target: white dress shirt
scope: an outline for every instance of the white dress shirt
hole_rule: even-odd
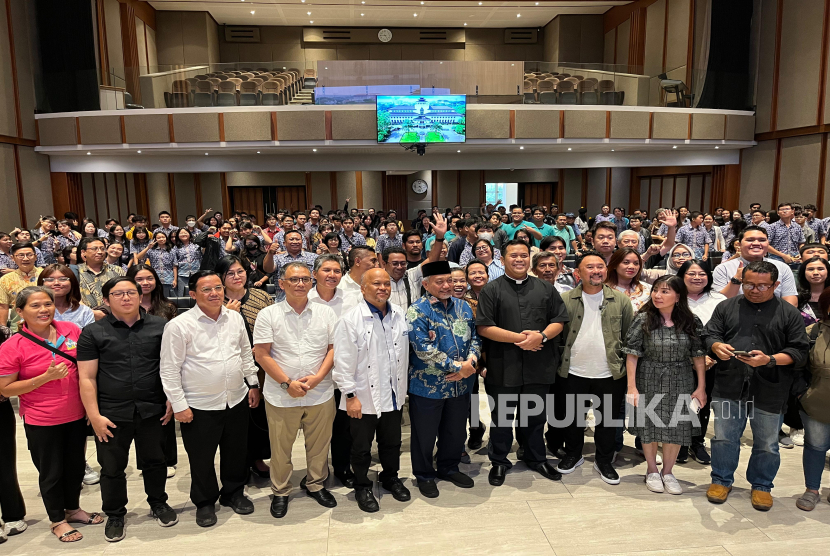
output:
[[[703,294],[700,298],[696,300],[689,295],[687,299],[689,308],[701,321],[704,326],[708,323],[717,305],[727,299],[726,296],[713,289],[709,293]]]
[[[338,289],[340,289],[345,293],[355,293],[359,295],[361,294],[361,286],[351,278],[350,273],[346,273],[341,280],[339,286],[338,284]]]
[[[243,318],[239,312],[229,310],[223,306],[219,318],[215,321],[207,315],[197,306],[167,323],[162,340],[160,370],[163,388],[174,412],[181,412],[189,407],[201,410],[221,410],[235,406],[247,397],[248,391],[247,383],[252,386],[258,386],[257,371]]]
[[[334,311],[338,319],[341,317],[344,312],[358,304],[362,300],[362,296],[353,292],[346,292],[339,285],[335,290],[335,295],[330,301],[326,301],[320,297],[316,287],[311,290],[308,295],[309,302],[318,303],[327,306]]]
[[[297,313],[285,300],[260,310],[257,317],[253,334],[254,345],[271,344],[270,355],[291,381],[317,374],[327,354],[328,346],[333,343],[335,323],[338,317],[332,309],[322,304],[308,301],[301,313]],[[304,397],[292,398],[271,375],[266,374],[263,394],[268,403],[277,407],[307,407],[321,404],[332,398],[334,388],[330,373],[315,387],[308,391]]]
[[[405,273],[403,277],[396,282],[390,275],[390,280],[391,290],[389,302],[397,306],[405,312],[408,308],[410,304],[415,302],[420,296],[420,290],[415,290],[412,286],[408,273]],[[407,285],[409,285],[410,294],[407,298]]]
[[[361,403],[362,413],[375,415],[401,409],[407,392],[409,347],[408,327],[403,309],[392,303],[382,321],[376,313],[372,312],[365,300],[345,312],[335,327],[334,354],[335,365],[332,374],[333,380],[342,393],[340,409],[346,410],[346,394],[354,393]]]

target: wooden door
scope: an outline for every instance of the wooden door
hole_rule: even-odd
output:
[[[263,224],[265,215],[263,197],[263,188],[259,187],[231,187],[232,197],[232,212],[238,211],[247,213],[256,217],[256,222],[261,225]]]
[[[300,210],[306,210],[307,206],[305,186],[286,186],[282,187],[275,187],[276,206],[281,209],[286,209],[293,213]]]
[[[407,189],[407,176],[403,175],[386,175],[384,172],[382,185],[383,193],[383,207],[385,211],[395,210],[399,220],[403,222],[405,226],[410,219],[408,212]]]
[[[520,203],[522,206],[549,205],[555,201],[553,196],[554,188],[552,183],[525,183],[519,185],[523,186],[523,192],[521,192]]]

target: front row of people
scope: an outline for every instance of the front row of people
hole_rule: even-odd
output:
[[[564,456],[556,467],[545,456],[545,411],[529,411],[524,399],[596,394],[605,417],[619,417],[624,392],[631,406],[652,408],[656,419],[628,423],[629,430],[641,438],[648,466],[645,483],[650,490],[680,494],[683,490],[670,471],[681,446],[690,446],[698,429],[687,419],[678,419],[678,401],[707,406],[704,354],[710,351],[721,360],[714,385],[715,431],[709,501],[723,503],[731,490],[749,401],[755,401],[751,423],[754,447],[748,470],[753,506],[762,511],[772,506],[770,491],[778,466],[777,435],[794,372],[807,358],[809,343],[799,311],[776,296],[777,267],[754,261],[742,271],[742,294],[717,305],[706,327],[689,309],[684,281],[675,275],[659,278],[636,317],[626,295],[606,285],[606,261],[597,253],[582,254],[576,268],[581,283],[561,297],[551,282],[527,276],[532,262],[527,244],[513,240],[502,246],[505,274],[475,292],[476,308],[454,295],[454,280],[448,262],[422,264],[425,294],[404,312],[389,301],[392,280],[383,269],[368,269],[361,278],[360,293],[343,294],[336,286],[344,270],[337,256],[319,256],[312,276],[304,262],[280,267],[279,283],[287,298],[279,304],[255,306],[244,292],[227,296],[228,275],[242,268],[231,259],[221,274],[200,270],[188,280],[195,307],[170,321],[141,310],[141,289],[131,277],[111,278],[101,290],[110,315],[83,328],[56,320],[53,290],[30,286],[19,293],[14,305],[25,326],[0,348],[0,393],[19,397],[29,448],[39,473],[40,488],[54,534],[64,543],[82,539],[73,523],[102,524],[103,517],[79,508],[88,417],[98,446],[106,540],[124,539],[127,496],[125,471],[132,442],[143,465],[144,488],[153,516],[162,527],[176,525],[179,516],[166,502],[165,424],[177,419],[191,467],[191,494],[198,526],[216,524],[216,501],[239,514],[252,514],[255,505],[243,494],[250,467],[249,417],[264,403],[270,441],[271,515],[285,517],[293,485],[291,453],[299,429],[303,431],[308,472],[299,486],[325,508],[338,504],[325,487],[333,428],[349,451],[348,470],[341,460],[337,478],[353,487],[359,508],[368,512],[379,511],[369,476],[372,441],[377,440],[381,486],[400,502],[412,496],[399,477],[402,409],[408,393],[412,426],[411,459],[417,486],[424,497],[439,496],[436,478],[470,489],[474,480],[459,470],[477,370],[486,369],[484,384],[491,403],[489,483],[497,487],[506,481],[514,425],[526,464],[548,479],[558,480],[581,464],[585,406],[564,425]],[[596,426],[596,470],[608,484],[620,483],[613,465],[617,429],[612,423]],[[809,422],[807,444],[825,446],[828,426]],[[821,469],[813,463],[807,488],[817,492]],[[663,470],[657,470],[657,442],[663,442]],[[812,390],[812,408],[821,407],[822,392]],[[220,450],[219,485],[213,463]],[[437,469],[432,463],[437,441]]]

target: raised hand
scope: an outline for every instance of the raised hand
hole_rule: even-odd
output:
[[[446,234],[448,226],[447,223],[447,219],[439,212],[435,211],[434,213],[435,223],[432,227],[436,236],[443,236]]]

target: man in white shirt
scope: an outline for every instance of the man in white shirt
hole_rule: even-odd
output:
[[[338,255],[332,254],[325,254],[318,257],[315,261],[313,276],[316,282],[316,287],[312,289],[308,296],[310,302],[324,305],[332,309],[339,319],[344,312],[353,307],[362,300],[362,296],[358,293],[351,292],[347,293],[339,286],[344,273],[342,262]],[[354,476],[350,467],[351,440],[350,431],[350,418],[345,410],[337,409],[332,426],[331,451],[331,462],[334,474],[345,487],[354,488]],[[341,396],[340,389],[334,388],[335,407],[339,407]]]
[[[381,253],[382,267],[389,275],[391,279],[390,283],[391,293],[389,301],[400,308],[404,311],[414,302],[420,297],[420,289],[416,290],[413,285],[407,272],[408,263],[405,250],[399,247],[391,247],[386,249]]]
[[[377,436],[378,454],[382,468],[379,477],[381,484],[397,501],[409,501],[411,494],[398,477],[400,465],[402,408],[407,390],[409,345],[407,324],[402,309],[389,302],[391,287],[389,275],[383,269],[371,269],[364,274],[362,281],[363,300],[355,307],[343,314],[335,329],[334,382],[344,395],[339,406],[349,414],[352,441],[351,464],[355,477],[355,497],[361,510],[376,513],[380,507],[372,492],[372,482],[368,477],[373,439]]]
[[[378,255],[370,248],[365,246],[356,246],[351,249],[348,254],[350,272],[343,277],[340,287],[344,293],[353,293],[360,296],[360,282],[363,275],[369,269],[378,267]]]
[[[334,328],[337,318],[333,310],[320,303],[309,303],[308,293],[312,286],[312,276],[303,262],[288,263],[280,269],[280,286],[285,292],[285,300],[261,310],[257,317],[253,335],[257,361],[266,373],[263,394],[265,398],[272,454],[270,462],[273,497],[270,510],[273,517],[281,518],[286,515],[289,497],[292,487],[290,480],[293,469],[291,458],[292,450],[298,431],[302,429],[305,441],[307,472],[305,491],[322,506],[330,508],[337,505],[334,496],[323,486],[328,474],[328,455],[335,412],[332,381],[329,375],[333,361],[332,347]]]
[[[160,374],[165,393],[172,406],[176,420],[180,422],[183,442],[190,463],[192,480],[189,499],[197,506],[196,521],[198,526],[209,527],[216,523],[215,502],[231,507],[237,514],[251,514],[254,510],[253,503],[243,494],[248,475],[246,462],[249,407],[255,408],[261,401],[257,373],[243,318],[240,313],[224,307],[224,287],[219,276],[212,271],[201,270],[191,275],[189,282],[190,296],[196,300],[196,306],[167,324],[162,341]],[[222,483],[221,492],[218,486],[214,463],[217,447],[221,454],[220,476]]]
[[[779,273],[780,283],[775,289],[774,294],[793,305],[797,305],[798,295],[795,280],[789,265],[779,260],[767,258],[769,246],[767,229],[756,226],[749,226],[740,234],[741,256],[732,258],[727,261],[716,266],[713,272],[713,280],[712,289],[730,298],[743,294],[742,283],[743,269],[752,262],[764,260],[775,265]]]

